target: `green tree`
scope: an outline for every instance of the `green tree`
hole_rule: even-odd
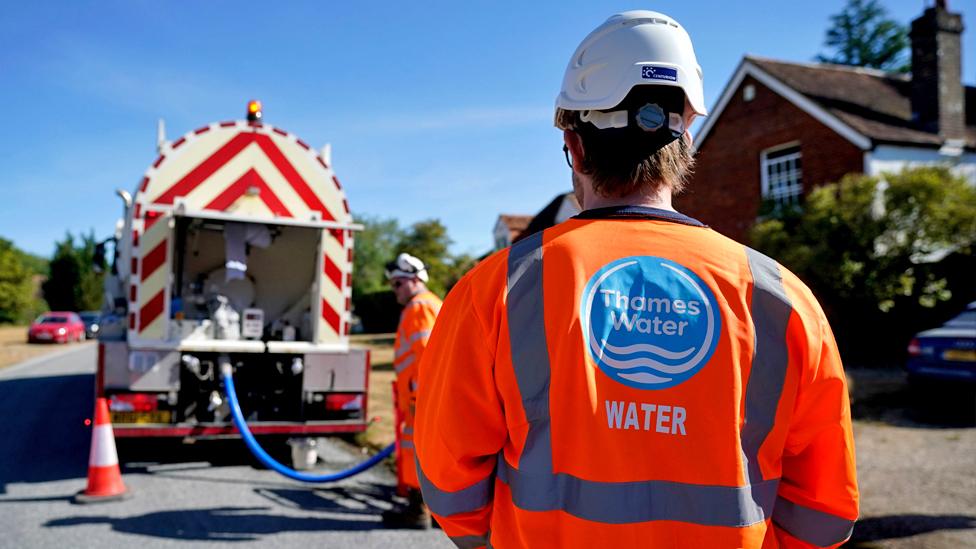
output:
[[[93,233],[83,236],[80,243],[76,244],[73,236],[69,232],[63,241],[57,242],[55,254],[49,264],[50,276],[42,286],[44,297],[51,310],[65,310],[76,311],[96,309],[100,308],[102,301],[102,288],[103,274],[94,272],[93,267],[94,253],[97,242]]]
[[[355,236],[354,250],[353,291],[354,300],[366,294],[388,290],[384,274],[384,267],[396,254],[397,246],[403,234],[396,219],[363,216],[356,219],[365,227],[362,231],[357,232]]]
[[[0,238],[0,323],[13,323],[25,321],[30,313],[33,300],[33,294],[32,273],[29,267],[24,263],[24,253],[14,247],[11,241]]]
[[[976,297],[976,263],[973,252],[976,241],[976,189],[965,180],[940,167],[925,167],[884,175],[884,180],[857,174],[845,176],[839,183],[826,185],[811,192],[801,210],[784,211],[753,226],[751,241],[760,250],[776,258],[810,285],[825,307],[841,343],[848,351],[869,353],[876,350],[872,335],[886,334],[885,348],[893,341],[903,342],[913,333],[943,319]]]
[[[415,223],[405,231],[396,246],[396,253],[408,253],[421,259],[426,265],[430,279],[427,285],[434,292],[443,296],[449,287],[453,264],[453,259],[449,251],[449,247],[452,242],[447,233],[446,227],[437,219],[429,219]]]
[[[22,261],[26,268],[33,274],[38,275],[47,276],[49,272],[47,259],[18,249]]]
[[[909,72],[911,67],[906,54],[909,44],[906,27],[889,18],[886,9],[876,0],[848,0],[847,4],[841,12],[831,16],[831,26],[826,32],[825,45],[834,51],[829,55],[820,54],[817,58],[822,62],[873,68],[895,72]]]
[[[432,291],[443,296],[477,260],[466,254],[455,256],[448,252],[451,242],[445,226],[436,218],[418,222],[406,229],[400,228],[397,220],[364,216],[356,218],[364,225],[364,230],[357,233],[354,250],[353,299],[356,313],[360,318],[366,332],[387,332],[395,329],[400,308],[387,284],[384,274],[385,265],[403,251],[423,259],[427,267],[430,278],[428,286]]]
[[[80,257],[83,273],[79,295],[78,310],[100,310],[104,301],[104,273],[95,272],[95,252],[98,241],[95,237],[93,230],[87,235],[83,236],[81,245],[78,251]]]
[[[18,250],[22,262],[31,275],[31,299],[30,304],[21,316],[18,322],[26,323],[31,321],[42,313],[48,311],[48,307],[45,301],[40,294],[40,283],[47,278],[49,273],[48,259],[20,250]]]

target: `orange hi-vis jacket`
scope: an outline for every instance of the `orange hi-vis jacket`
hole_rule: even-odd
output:
[[[407,486],[419,489],[415,464],[414,445],[414,424],[418,378],[418,365],[426,347],[433,327],[442,303],[441,299],[431,292],[426,290],[413,296],[402,311],[394,344],[394,368],[396,372],[396,382],[397,400],[402,424],[397,426],[400,431],[400,451],[397,457],[397,466],[403,481]]]
[[[444,305],[421,364],[415,443],[423,497],[445,532],[460,547],[638,547],[725,548],[836,547],[849,537],[859,512],[854,450],[845,375],[829,325],[810,289],[774,261],[678,213],[635,206],[592,210],[523,240],[483,261],[453,288]]]

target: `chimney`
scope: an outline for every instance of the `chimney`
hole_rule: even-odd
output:
[[[914,119],[922,129],[937,133],[945,140],[965,139],[964,87],[961,81],[961,35],[964,28],[960,14],[949,12],[945,0],[936,0],[935,5],[925,10],[923,14],[912,22],[910,34],[912,53],[912,76],[911,105]]]

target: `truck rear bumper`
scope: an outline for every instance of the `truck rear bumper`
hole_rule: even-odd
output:
[[[196,425],[184,424],[168,425],[148,424],[144,425],[124,424],[114,424],[113,429],[115,436],[121,438],[154,437],[229,437],[240,436],[233,425],[211,424]],[[272,422],[247,424],[249,428],[254,435],[323,435],[364,432],[368,424],[362,421],[316,422],[302,423]]]

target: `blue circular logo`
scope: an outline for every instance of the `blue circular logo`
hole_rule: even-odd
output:
[[[580,312],[585,343],[593,359],[604,373],[617,382],[640,389],[661,389],[675,386],[691,378],[708,362],[718,342],[721,326],[721,317],[715,297],[709,288],[694,272],[671,260],[650,256],[634,256],[617,260],[603,267],[589,280],[584,291]]]

